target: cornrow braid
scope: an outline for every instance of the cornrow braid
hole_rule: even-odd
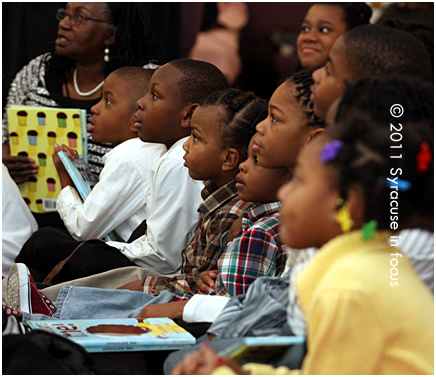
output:
[[[336,179],[337,187],[342,197],[346,199],[348,190],[354,185],[362,189],[365,204],[364,213],[365,220],[377,220],[379,229],[393,229],[391,225],[394,217],[400,228],[405,226],[414,214],[429,218],[433,217],[434,165],[432,156],[424,172],[418,169],[417,157],[424,142],[430,150],[430,155],[434,156],[433,127],[433,90],[430,84],[416,80],[392,77],[383,79],[372,78],[363,80],[355,85],[346,89],[337,114],[334,126],[327,131],[329,138],[340,140],[342,145],[335,159],[327,164],[333,165],[338,173]],[[403,104],[404,116],[399,120],[391,115],[390,108],[394,104]],[[398,179],[409,183],[410,187],[406,191],[396,188]],[[392,213],[391,200],[395,200],[399,203]],[[398,148],[399,142],[393,142],[401,137],[401,149],[392,149],[393,144]],[[393,139],[392,132],[397,133]],[[393,154],[399,158],[392,158]]]
[[[306,117],[308,126],[316,127],[320,127],[324,128],[325,124],[324,120],[315,115],[313,108],[313,103],[310,99],[311,93],[312,95],[311,87],[314,83],[312,76],[312,74],[318,67],[312,68],[304,69],[287,78],[285,82],[292,84],[295,88],[296,92],[295,96],[299,104],[301,109],[304,113]]]
[[[221,149],[232,148],[237,148],[241,155],[245,157],[250,140],[256,132],[256,127],[259,122],[266,118],[268,114],[267,101],[259,98],[252,92],[245,92],[238,89],[230,88],[227,90],[216,92],[198,103],[201,106],[220,106],[223,111],[222,121],[220,126],[221,144]]]

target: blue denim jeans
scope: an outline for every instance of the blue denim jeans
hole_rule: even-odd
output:
[[[167,303],[173,301],[173,293],[166,291],[161,292],[158,296],[149,295],[143,292],[125,290],[67,286],[63,286],[60,291],[55,304],[57,309],[56,313],[51,317],[41,314],[30,314],[24,313],[24,320],[69,319],[83,319],[122,318],[135,318],[145,306],[150,304]]]

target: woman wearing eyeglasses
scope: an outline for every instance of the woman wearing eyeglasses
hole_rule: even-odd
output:
[[[90,108],[100,100],[102,87],[105,77],[117,68],[129,65],[143,65],[149,63],[153,57],[153,46],[154,40],[145,16],[137,3],[76,2],[66,4],[66,9],[58,9],[56,16],[59,21],[57,38],[48,52],[35,58],[17,74],[11,85],[7,99],[7,106],[20,105],[71,108],[82,108],[90,112]],[[10,155],[7,117],[5,111],[3,115],[2,152],[2,159],[16,183],[25,182],[29,175],[37,173],[39,167],[33,160],[26,157]],[[88,139],[88,159],[92,171],[98,175],[102,166],[101,157],[111,148]]]

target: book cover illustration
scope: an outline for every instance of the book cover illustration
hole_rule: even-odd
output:
[[[196,340],[191,334],[168,318],[152,318],[139,320],[132,318],[123,318],[121,319],[97,319],[75,320],[35,320],[27,321],[27,323],[33,330],[41,330],[60,335],[69,339],[77,343],[83,347],[89,352],[113,352],[179,349],[189,345],[195,344]]]
[[[88,165],[83,158],[78,158],[73,161],[69,158],[67,153],[61,150],[58,154],[74,184],[83,202],[84,202],[90,193],[93,187],[97,184],[98,180],[96,178],[92,173]],[[114,231],[104,237],[106,241],[119,241],[121,240]]]
[[[83,158],[79,158],[73,161],[69,158],[67,153],[61,150],[58,154],[60,158],[71,178],[79,194],[83,201],[85,201],[92,189],[96,184],[97,180],[93,174],[92,174],[88,165]]]
[[[270,363],[279,359],[293,346],[303,346],[305,342],[305,337],[297,336],[266,336],[262,337],[246,337],[222,350],[218,355],[225,356],[229,356],[240,364],[244,364],[249,362]]]
[[[9,130],[11,155],[32,157],[39,166],[38,172],[35,176],[30,176],[27,182],[18,185],[21,193],[30,210],[39,213],[56,210],[56,199],[61,189],[58,175],[52,159],[54,151],[54,144],[64,144],[76,150],[86,161],[86,132],[84,132],[86,125],[86,111],[79,109],[45,108],[44,107],[12,106],[7,111]]]

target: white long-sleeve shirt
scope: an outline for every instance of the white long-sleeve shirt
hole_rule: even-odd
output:
[[[2,164],[2,276],[7,277],[10,269],[15,262],[15,259],[24,244],[28,239],[38,228],[37,223],[31,212],[25,203],[21,195],[17,185],[10,176],[8,170],[4,164]]]
[[[165,275],[179,272],[182,259],[181,253],[192,234],[199,219],[198,208],[202,201],[201,192],[204,185],[201,181],[196,181],[190,178],[188,170],[184,165],[183,157],[185,153],[181,145],[189,138],[184,138],[175,143],[159,160],[152,168],[151,193],[146,200],[147,233],[131,243],[110,242],[106,244],[117,248],[133,262],[142,267],[146,267]]]
[[[166,151],[166,147],[162,144],[148,143],[143,142],[138,138],[133,138],[120,144],[114,148],[103,157],[104,167],[99,176],[99,181],[94,187],[84,203],[74,187],[68,186],[63,189],[58,197],[56,207],[70,234],[77,240],[85,240],[93,238],[102,238],[113,230],[126,242],[132,233],[146,218],[146,199],[150,194],[151,171],[153,166]]]

